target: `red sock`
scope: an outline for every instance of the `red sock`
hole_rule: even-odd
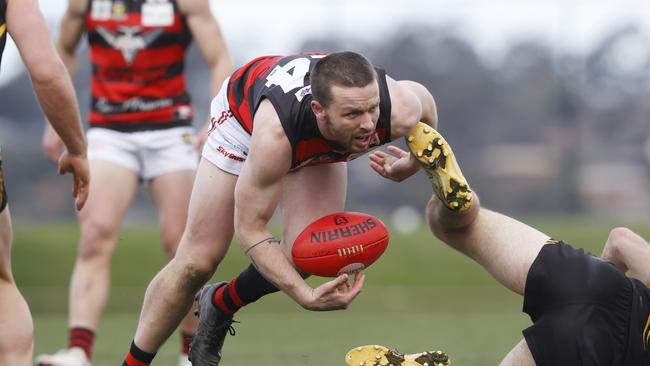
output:
[[[85,353],[89,361],[91,358],[92,351],[94,340],[94,332],[88,328],[78,327],[74,327],[69,330],[69,341],[68,348],[78,347],[82,349]]]
[[[148,353],[143,351],[136,346],[134,342],[132,342],[129,353],[128,353],[122,366],[149,366],[156,354],[154,353]]]
[[[181,352],[184,354],[189,354],[189,348],[191,341],[192,343],[193,335],[185,332],[181,332]]]

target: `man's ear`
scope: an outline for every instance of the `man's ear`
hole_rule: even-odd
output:
[[[325,113],[325,109],[318,101],[314,100],[312,100],[310,104],[311,108],[317,119],[321,119],[324,117]]]

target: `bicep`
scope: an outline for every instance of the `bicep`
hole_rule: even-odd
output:
[[[432,96],[425,87],[418,83],[404,80],[396,81],[387,77],[391,97],[392,107],[391,116],[393,132],[393,138],[406,135],[415,125],[419,121],[425,122],[435,128],[438,120],[436,107]]]
[[[272,216],[281,192],[282,182],[291,165],[291,149],[288,139],[281,128],[279,120],[273,108],[268,101],[263,101],[256,114],[255,127],[250,144],[249,154],[246,162],[239,177],[235,193],[236,215],[235,220],[237,226],[265,225]],[[258,118],[260,114],[268,117]]]
[[[45,21],[36,0],[14,0],[8,2],[6,14],[8,31],[15,43],[28,70],[32,74],[40,70],[47,69],[51,63],[47,61],[55,59],[56,53]]]

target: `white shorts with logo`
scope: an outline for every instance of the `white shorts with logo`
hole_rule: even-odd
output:
[[[172,172],[186,170],[196,170],[198,163],[198,153],[193,146],[195,132],[192,127],[178,127],[167,129],[137,132],[121,132],[103,128],[94,127],[89,129],[87,133],[88,145],[88,160],[103,160],[117,164],[135,172],[145,181]]]
[[[220,91],[216,97],[211,101],[211,120],[212,126],[202,152],[202,156],[219,168],[224,171],[234,175],[239,175],[248,154],[251,137],[244,129],[233,115],[230,109],[227,98],[227,88],[228,78],[224,82]]]

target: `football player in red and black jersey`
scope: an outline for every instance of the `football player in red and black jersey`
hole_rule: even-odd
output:
[[[218,24],[210,9],[209,0],[70,0],[61,25],[58,49],[70,73],[74,74],[76,50],[84,31],[87,37],[92,67],[88,139],[90,167],[96,177],[87,206],[79,214],[80,233],[79,250],[71,281],[69,304],[69,347],[54,355],[47,355],[37,358],[37,363],[45,365],[89,365],[94,335],[109,294],[110,261],[117,242],[120,225],[142,181],[146,182],[158,210],[163,248],[168,258],[173,257],[184,228],[194,172],[199,159],[192,122],[193,113],[185,77],[185,58],[188,47],[194,40],[211,73],[211,95],[215,95],[223,81],[232,70],[232,62]],[[181,326],[182,340],[181,365],[186,365],[189,342],[196,327],[196,318],[189,314]],[[43,137],[47,157],[54,157],[60,150],[59,140],[48,129]]]
[[[311,288],[290,262],[291,245],[302,229],[317,218],[344,209],[347,179],[347,162],[383,144],[405,135],[421,120],[435,127],[437,115],[433,97],[423,86],[415,82],[394,80],[357,53],[340,52],[331,54],[299,54],[291,56],[268,56],[255,59],[233,73],[212,103],[211,111],[213,127],[204,148],[190,202],[188,221],[177,255],[154,279],[148,288],[135,338],[124,365],[148,365],[155,353],[191,306],[195,294],[212,275],[225,255],[234,232],[241,247],[253,264],[232,281],[206,287],[199,295],[199,327],[190,352],[193,365],[217,365],[221,358],[221,349],[226,333],[231,330],[232,316],[235,311],[267,294],[281,290],[307,310],[344,310],[360,292],[364,279],[364,274],[358,274],[352,282],[345,274],[316,288]],[[385,154],[370,161],[375,169],[385,177],[399,181],[419,171],[418,163],[407,154],[391,155]],[[284,232],[282,240],[275,239],[266,226],[281,202]],[[342,285],[348,291],[338,291]]]
[[[547,235],[523,223],[501,214],[483,208],[465,180],[449,146],[437,132],[429,130],[427,126],[420,125],[409,134],[407,145],[423,166],[434,186],[434,193],[427,206],[427,220],[433,233],[447,244],[476,261],[504,286],[514,292],[524,296],[523,309],[534,323],[523,331],[524,339],[510,351],[501,364],[505,366],[556,366],[597,365],[635,366],[650,365],[650,244],[629,229],[619,228],[611,230],[601,257],[592,255]],[[365,352],[365,356],[372,359],[356,359],[354,365],[374,360],[372,352]],[[637,278],[626,277],[626,271],[632,271]],[[452,195],[446,195],[450,188],[457,191]]]
[[[77,210],[84,206],[88,195],[89,171],[86,155],[86,142],[83,132],[76,98],[73,86],[50,38],[46,23],[41,13],[36,0],[0,0],[0,62],[5,45],[7,34],[11,35],[18,48],[23,61],[28,71],[39,102],[45,114],[65,145],[66,151],[61,156],[57,156],[60,174],[68,172],[74,174],[73,187]],[[0,356],[0,365],[32,366],[33,338],[33,328],[31,316],[27,304],[17,288],[11,271],[11,253],[12,233],[10,212],[7,201],[7,193],[5,189],[2,163],[0,158]]]

